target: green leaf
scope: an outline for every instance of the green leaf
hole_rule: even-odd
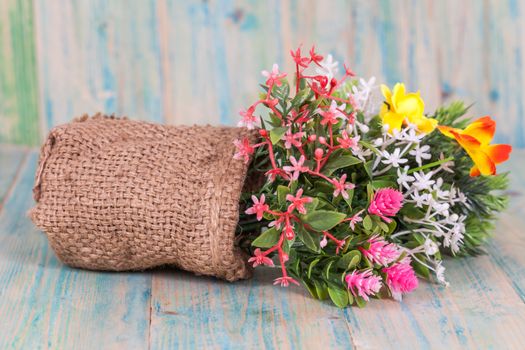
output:
[[[312,90],[308,88],[299,91],[296,95],[291,101],[292,106],[296,108],[299,108],[306,101],[314,94]]]
[[[388,232],[389,231],[389,227],[388,224],[387,224],[381,220],[378,220],[377,223],[381,229],[385,232]]]
[[[363,308],[365,307],[367,302],[361,297],[360,296],[356,296],[355,299],[355,301],[359,308]]]
[[[279,185],[277,188],[277,192],[278,202],[281,207],[285,202],[286,200],[286,195],[290,193],[290,189],[286,186]]]
[[[296,232],[298,239],[304,243],[306,247],[315,252],[319,251],[319,244],[315,236],[310,232],[305,229],[300,229]]]
[[[332,228],[341,222],[345,218],[345,214],[333,211],[319,210],[309,213],[302,217],[303,221],[310,226],[315,230],[319,232],[328,230]]]
[[[303,280],[303,283],[313,298],[318,299],[320,299],[316,290],[315,286],[309,285],[311,284]]]
[[[320,258],[316,258],[310,263],[308,269],[307,276],[310,280],[311,277],[311,274],[313,269],[317,264],[320,260]]]
[[[346,149],[339,149],[332,153],[329,159],[326,163],[321,172],[329,176],[336,170],[357,164],[362,163],[362,161],[356,157],[352,156],[350,151]]]
[[[371,202],[372,202],[374,196],[374,192],[373,187],[371,183],[368,183],[367,186],[367,196],[369,204]]]
[[[314,197],[312,201],[310,203],[306,203],[304,206],[308,213],[309,212],[314,211],[317,207],[319,203],[319,199]]]
[[[365,230],[370,231],[372,229],[373,225],[373,223],[371,217],[368,215],[367,214],[363,220],[363,228],[364,226]]]
[[[343,256],[339,261],[337,265],[342,268],[346,270],[348,270],[352,269],[357,266],[361,259],[361,253],[357,250],[353,250],[343,255]]]
[[[366,172],[370,179],[374,178],[373,177],[372,170],[373,163],[373,160],[370,160],[364,164],[364,168]]]
[[[318,299],[323,300],[327,299],[329,295],[328,294],[328,290],[327,286],[324,282],[320,281],[314,280],[314,284],[318,298]]]
[[[330,279],[330,271],[332,266],[334,262],[334,260],[330,260],[326,266],[324,268],[323,273],[328,281],[329,277]]]
[[[280,141],[285,133],[286,133],[287,129],[288,128],[280,127],[275,127],[277,128],[273,128],[270,132],[270,137],[272,144],[275,144]]]
[[[347,291],[340,288],[337,288],[329,286],[328,289],[328,293],[330,297],[330,298],[337,307],[342,308],[346,307],[348,304],[349,300]]]
[[[252,242],[252,245],[257,247],[264,248],[269,248],[273,246],[278,243],[280,235],[280,234],[275,228],[271,228],[265,231]]]
[[[396,187],[396,183],[392,181],[384,180],[375,180],[371,182],[374,189],[385,188],[394,188]]]

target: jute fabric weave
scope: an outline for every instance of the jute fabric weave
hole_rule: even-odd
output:
[[[53,249],[64,263],[76,267],[97,270],[141,270],[164,265],[170,265],[199,274],[215,276],[230,281],[249,277],[252,271],[246,263],[246,256],[235,245],[235,230],[239,216],[239,199],[248,168],[245,162],[231,159],[235,148],[231,141],[246,136],[255,141],[255,133],[239,128],[202,126],[168,126],[98,115],[92,117],[84,116],[71,123],[54,128],[42,147],[33,191],[36,205],[29,214],[36,225],[46,233]]]

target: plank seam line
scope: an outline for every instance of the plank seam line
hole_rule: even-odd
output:
[[[7,202],[11,197],[18,181],[21,175],[22,171],[26,166],[28,161],[30,152],[28,150],[24,150],[24,154],[22,160],[19,164],[15,173],[15,175],[8,188],[3,199],[0,204],[0,212],[1,214]]]

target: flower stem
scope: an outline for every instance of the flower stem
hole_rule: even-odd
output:
[[[411,174],[418,171],[423,170],[437,166],[438,166],[444,163],[454,160],[454,157],[450,157],[430,163],[424,165],[416,168],[414,168],[408,171],[407,174]]]

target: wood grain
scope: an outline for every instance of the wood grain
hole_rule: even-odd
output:
[[[34,33],[34,14],[31,0],[6,0],[0,2],[0,143],[7,143],[31,145],[36,145],[40,142],[39,133],[38,95],[36,61]]]
[[[133,118],[176,124],[236,124],[238,110],[247,106],[257,97],[260,72],[276,62],[288,72],[293,71],[288,51],[303,42],[305,50],[315,43],[321,52],[330,52],[341,64],[344,60],[362,77],[376,76],[378,81],[390,84],[403,80],[411,90],[420,90],[430,114],[441,104],[460,99],[473,106],[469,115],[476,117],[490,114],[499,122],[496,141],[510,143],[518,147],[525,147],[524,115],[525,47],[524,0],[501,1],[451,0],[435,1],[393,0],[261,1],[216,0],[205,1],[147,0],[66,0],[58,2],[39,0],[7,0],[0,5],[0,76],[3,83],[0,87],[0,142],[38,143],[49,129],[82,113],[106,112],[127,115]]]
[[[34,152],[25,163],[21,173],[0,217],[0,348],[5,349],[143,349],[148,347],[148,329],[149,323],[151,276],[146,273],[127,273],[121,274],[94,272],[71,269],[60,263],[48,245],[46,236],[37,230],[26,217],[26,213],[32,205],[31,193],[37,157]]]

